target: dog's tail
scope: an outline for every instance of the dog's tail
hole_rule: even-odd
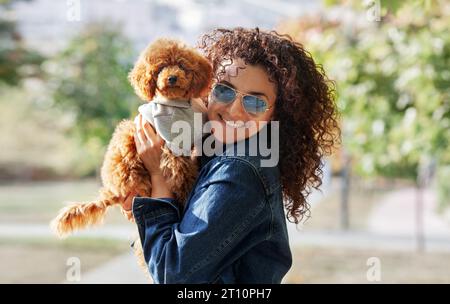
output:
[[[115,196],[107,196],[109,197],[102,196],[103,199],[96,201],[88,202],[74,203],[60,210],[58,216],[51,221],[50,226],[53,231],[60,237],[63,238],[72,233],[78,230],[101,223],[108,207],[117,204],[121,202],[122,198]]]

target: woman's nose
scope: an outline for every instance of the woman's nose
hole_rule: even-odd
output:
[[[235,101],[231,103],[230,108],[230,114],[231,114],[233,119],[236,121],[240,120],[245,121],[246,115],[245,109],[244,109],[242,101],[242,97],[241,95],[237,95]]]

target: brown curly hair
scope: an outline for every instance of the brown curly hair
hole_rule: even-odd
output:
[[[200,38],[198,46],[212,63],[216,79],[220,78],[225,72],[225,67],[221,64],[225,60],[232,60],[239,57],[247,64],[264,66],[269,76],[269,79],[277,84],[277,94],[275,110],[273,119],[280,122],[280,158],[279,165],[283,196],[288,220],[297,224],[302,220],[304,215],[310,217],[309,206],[306,200],[313,188],[318,189],[322,183],[323,167],[322,156],[331,154],[333,147],[340,142],[339,114],[335,102],[335,84],[327,78],[321,66],[316,64],[310,55],[300,43],[294,42],[290,36],[279,34],[275,31],[265,32],[258,29],[247,29],[239,27],[232,29],[216,29]]]

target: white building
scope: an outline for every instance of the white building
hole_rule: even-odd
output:
[[[308,0],[173,0],[68,0],[64,1],[44,0],[34,0],[29,2],[18,1],[14,5],[14,16],[18,23],[20,31],[29,45],[50,53],[62,47],[69,38],[78,32],[87,24],[93,22],[118,23],[125,33],[135,44],[136,49],[140,49],[156,37],[165,36],[176,37],[194,45],[200,35],[217,27],[259,27],[263,29],[272,29],[283,19],[296,17],[319,8],[320,1]]]

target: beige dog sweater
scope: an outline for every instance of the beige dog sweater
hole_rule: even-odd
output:
[[[189,156],[194,143],[201,141],[203,122],[205,118],[204,110],[196,106],[192,105],[194,100],[171,100],[160,97],[156,97],[152,101],[142,105],[138,109],[139,112],[146,121],[150,122],[157,132],[165,141],[168,148],[176,155],[180,155]],[[136,117],[135,124],[139,123]],[[198,105],[199,100],[196,100]]]

